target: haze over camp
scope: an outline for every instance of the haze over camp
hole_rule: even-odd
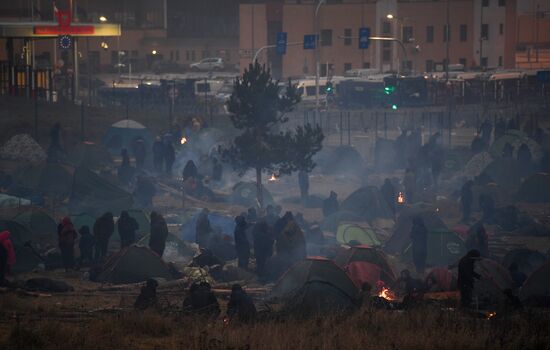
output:
[[[540,0],[50,0],[0,1],[0,349],[201,349],[236,350],[255,349],[550,349],[550,1]]]

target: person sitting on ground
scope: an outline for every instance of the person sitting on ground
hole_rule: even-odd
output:
[[[396,291],[403,295],[410,295],[418,293],[423,290],[423,281],[413,278],[409,270],[406,269],[401,271],[400,276],[395,282],[395,287]]]
[[[220,313],[220,309],[218,301],[211,289],[210,283],[202,282],[199,283],[195,282],[190,287],[188,296],[184,299],[183,304],[184,312],[212,317],[213,318],[217,318]]]
[[[6,281],[5,276],[10,273],[16,261],[16,256],[14,248],[10,237],[11,235],[10,231],[4,231],[0,233],[0,286],[5,285]]]
[[[227,306],[227,316],[231,321],[235,319],[241,322],[250,322],[255,320],[257,314],[257,311],[253,302],[249,295],[242,288],[239,284],[233,284],[230,299]]]
[[[325,218],[335,213],[339,210],[339,205],[336,192],[332,191],[331,190],[329,197],[323,201],[323,215]]]
[[[519,271],[519,268],[517,263],[513,262],[514,263],[511,263],[508,269],[513,281],[516,288],[520,288],[524,283],[527,278],[527,277],[523,272]]]
[[[149,279],[146,281],[146,285],[141,288],[141,291],[136,300],[134,304],[134,307],[139,310],[144,310],[151,307],[155,306],[157,303],[157,292],[158,282],[154,279]]]
[[[460,259],[458,267],[458,279],[457,283],[461,298],[461,307],[466,308],[470,306],[472,302],[472,297],[474,286],[474,279],[480,279],[482,276],[475,272],[475,263],[480,257],[480,252],[474,249],[468,252],[464,257]]]
[[[79,242],[80,258],[80,265],[89,264],[93,263],[93,252],[95,245],[95,238],[91,233],[88,226],[85,225],[80,228],[79,232],[81,237]]]
[[[140,228],[137,222],[134,218],[130,217],[127,211],[122,211],[119,219],[117,224],[120,237],[121,245],[121,249],[129,246],[135,243],[136,239],[136,231]]]

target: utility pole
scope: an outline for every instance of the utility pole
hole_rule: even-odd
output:
[[[481,0],[480,3],[480,28],[479,47],[479,65],[482,70],[483,70],[483,64],[482,66],[483,56],[483,0]]]
[[[319,113],[319,91],[320,69],[320,47],[319,49],[320,41],[320,32],[318,14],[320,8],[322,4],[324,4],[326,0],[319,0],[314,15],[315,27],[316,43],[315,47],[316,69],[316,76],[315,83],[316,87],[315,112],[317,116]],[[327,68],[328,71],[328,65]]]
[[[449,79],[449,75],[450,53],[450,0],[446,0],[446,69],[445,67],[446,73],[446,83],[448,83]]]

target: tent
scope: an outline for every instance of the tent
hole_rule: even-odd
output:
[[[504,189],[518,189],[520,186],[522,178],[530,176],[535,172],[533,166],[524,164],[514,159],[505,158],[501,158],[490,163],[483,171],[482,175],[485,175]]]
[[[23,198],[0,193],[0,208],[11,208],[23,206],[27,206],[31,205],[31,201]]]
[[[344,211],[338,211],[330,215],[323,220],[321,224],[321,229],[328,231],[336,232],[341,222],[359,222],[363,221],[362,217],[354,212]]]
[[[169,280],[173,278],[169,268],[159,256],[148,248],[136,245],[133,245],[120,251],[111,257],[104,265],[102,270],[97,277],[97,281],[102,282],[106,282],[118,284],[131,283],[136,283],[144,281],[150,278],[163,278]]]
[[[92,142],[83,142],[70,151],[68,157],[69,161],[76,166],[85,166],[89,168],[97,168],[108,165],[112,163],[112,159],[110,154],[107,149],[100,145],[96,144]]]
[[[339,225],[337,231],[336,238],[338,242],[344,244],[348,244],[353,241],[355,241],[363,245],[376,246],[380,246],[381,244],[376,235],[372,229],[367,227],[362,227],[358,225],[354,224],[345,223]]]
[[[353,263],[368,263],[377,266],[382,272],[380,276],[382,280],[388,283],[395,279],[395,275],[390,265],[387,260],[387,256],[381,250],[365,245],[358,246],[355,246],[348,249],[340,249],[334,260],[337,265],[343,268]]]
[[[6,231],[10,231],[11,235],[10,236],[12,242],[14,246],[23,246],[27,241],[31,241],[33,238],[33,233],[28,229],[24,226],[17,222],[12,220],[0,220],[0,232]]]
[[[410,243],[410,234],[412,227],[412,221],[415,216],[420,216],[423,220],[428,230],[430,231],[434,230],[447,229],[446,225],[442,221],[435,210],[428,206],[420,205],[413,206],[409,206],[402,211],[397,218],[393,234],[385,244],[384,249],[387,253],[394,254],[402,253]]]
[[[125,119],[111,125],[104,136],[103,143],[110,152],[114,154],[119,154],[122,149],[125,148],[130,152],[131,152],[133,144],[137,139],[142,138],[145,143],[146,149],[151,149],[153,141],[153,138],[149,130],[141,124],[133,120]]]
[[[531,299],[534,301],[539,300],[544,300],[546,305],[550,300],[550,262],[547,262],[531,274],[525,282],[520,291],[520,299],[523,301],[527,301]]]
[[[133,203],[133,199],[131,194],[104,179],[93,172],[83,167],[79,167],[75,171],[69,205],[72,212],[87,212],[98,216],[108,211],[112,212],[115,215],[132,207]]]
[[[547,261],[549,260],[547,256],[537,251],[524,248],[520,248],[509,251],[502,259],[502,263],[505,268],[509,268],[510,265],[515,262],[518,266],[519,271],[522,272],[528,276],[541,266]]]
[[[199,251],[198,246],[194,244],[184,242],[174,235],[170,233],[166,240],[166,246],[163,255],[163,260],[173,263],[183,265],[187,265]],[[148,246],[150,237],[149,233],[142,238],[138,241],[138,245]]]
[[[517,199],[521,201],[533,203],[545,203],[550,202],[550,175],[545,173],[537,173],[525,179],[525,180],[521,185],[517,194]]]
[[[42,163],[28,164],[18,168],[13,175],[15,185],[21,188],[39,193],[54,194],[60,196],[64,196],[69,194],[71,190],[73,168],[59,163],[40,162]]]
[[[476,296],[481,306],[486,305],[497,305],[502,303],[506,298],[502,291],[509,289],[513,289],[514,284],[512,279],[507,270],[503,266],[492,260],[484,258],[480,258],[475,264],[475,271],[482,276],[480,279],[475,281],[474,288],[474,296]]]
[[[93,232],[93,227],[96,219],[92,215],[85,213],[79,213],[81,214],[71,215],[70,214],[70,218],[76,230],[80,230],[80,228],[84,226],[88,226],[91,232]]]
[[[467,162],[462,171],[462,173],[466,178],[472,179],[480,175],[485,168],[494,160],[488,152],[482,152],[475,155]]]
[[[322,258],[309,258],[295,264],[281,277],[274,287],[271,293],[271,298],[281,301],[285,304],[285,308],[300,315],[308,315],[350,309],[355,307],[355,303],[358,297],[358,288],[345,272],[332,261]]]
[[[363,159],[357,150],[350,146],[341,146],[337,147],[324,149],[316,155],[314,157],[314,161],[318,164],[320,169],[323,174],[347,174],[354,173],[359,174],[363,172],[364,163]]]
[[[227,235],[233,236],[234,231],[235,227],[235,222],[233,217],[227,216],[220,213],[211,212],[208,214],[208,218],[213,229]],[[192,217],[187,223],[181,226],[180,232],[180,236],[183,240],[188,241],[195,242],[196,230],[196,225],[200,212],[196,212]]]
[[[426,262],[426,266],[446,266],[455,263],[466,254],[467,250],[464,241],[455,233],[448,230],[436,230],[432,231],[429,231],[428,235],[427,246],[428,252]],[[412,247],[409,245],[404,253],[407,259],[412,259]]]
[[[13,271],[15,274],[20,273],[28,272],[34,270],[41,263],[44,261],[38,256],[36,254],[30,247],[18,245],[14,247],[16,258],[16,262],[13,267]]]
[[[35,209],[23,212],[15,216],[12,220],[17,222],[24,226],[35,235],[39,236],[56,237],[57,235],[57,226],[56,222],[53,218],[43,211]]]
[[[233,191],[230,196],[230,202],[234,204],[238,204],[247,207],[257,207],[257,187],[255,182],[239,182],[233,187]],[[263,198],[264,206],[271,205],[275,204],[274,200],[270,192],[262,184],[263,194]]]
[[[517,130],[508,130],[505,134],[493,142],[490,148],[489,152],[493,158],[502,158],[503,152],[504,147],[506,143],[510,143],[513,148],[513,158],[517,160],[517,154],[518,150],[523,143],[527,144],[533,156],[533,160],[537,161],[542,158],[543,152],[541,146],[534,140],[528,137],[524,132]]]
[[[347,211],[357,214],[364,220],[369,221],[369,222],[377,218],[391,219],[393,218],[393,214],[390,208],[382,196],[378,188],[371,186],[359,188],[341,203],[340,210]]]

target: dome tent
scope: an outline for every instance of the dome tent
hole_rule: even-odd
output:
[[[340,210],[354,213],[360,216],[364,221],[368,221],[370,222],[377,218],[391,219],[393,218],[393,214],[390,208],[382,196],[378,188],[371,186],[363,187],[350,194],[341,204]]]
[[[502,259],[502,263],[505,268],[509,268],[512,263],[516,263],[520,272],[524,273],[528,276],[531,274],[546,262],[550,260],[547,256],[542,253],[537,251],[524,248],[520,248],[509,251]]]
[[[381,251],[375,248],[365,245],[350,247],[339,250],[334,260],[337,265],[345,269],[349,265],[353,263],[368,263],[377,266],[381,272],[380,276],[384,282],[388,283],[396,278],[391,266],[387,260],[387,256]]]
[[[79,144],[73,149],[69,153],[68,158],[70,162],[76,166],[85,166],[89,168],[97,168],[108,165],[112,163],[112,159],[110,154],[107,149],[100,145],[96,144],[92,142],[84,142]]]
[[[490,148],[489,152],[493,158],[502,158],[504,147],[508,142],[513,148],[513,158],[517,160],[517,153],[521,145],[524,143],[528,146],[533,156],[533,160],[537,161],[541,159],[543,154],[541,146],[533,139],[528,137],[524,132],[517,130],[507,130],[505,134],[493,142]]]
[[[428,232],[427,243],[427,252],[426,265],[435,267],[442,266],[446,266],[455,263],[466,254],[467,250],[464,241],[455,233],[448,230],[434,230]],[[407,260],[412,260],[412,247],[410,244],[406,249],[404,253]]]
[[[232,194],[230,196],[230,202],[234,204],[238,204],[247,207],[257,207],[257,186],[255,182],[239,182],[234,185]],[[270,192],[262,184],[263,198],[264,206],[271,205],[275,204],[274,200]]]
[[[51,238],[57,236],[57,225],[54,219],[44,212],[44,211],[33,209],[21,213],[13,217],[13,221],[15,221],[26,227],[33,235],[42,236],[46,236]]]
[[[19,167],[12,176],[16,186],[28,190],[38,193],[54,194],[60,196],[65,196],[69,194],[71,190],[72,178],[74,170],[72,167],[58,163],[42,162],[41,163],[29,164]]]
[[[550,202],[550,175],[545,173],[537,173],[525,179],[525,180],[521,185],[518,191],[517,196],[517,200],[532,203],[546,203]]]
[[[542,302],[546,305],[550,305],[550,261],[541,266],[528,277],[521,289],[520,294],[520,299],[529,303],[537,303]]]
[[[125,119],[111,125],[108,130],[107,130],[103,139],[103,143],[110,152],[114,154],[119,154],[121,150],[125,148],[131,153],[133,144],[139,138],[143,139],[147,150],[151,149],[153,142],[153,138],[149,130],[141,124],[133,120]]]
[[[376,235],[372,229],[363,227],[356,224],[343,223],[338,226],[336,237],[338,242],[342,244],[348,244],[354,241],[364,245],[375,246],[380,246],[381,244]]]

